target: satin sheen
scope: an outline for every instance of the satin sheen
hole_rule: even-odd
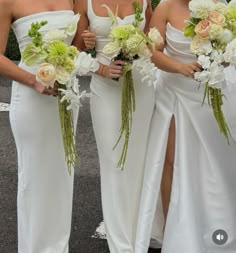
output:
[[[159,71],[159,81],[156,88],[156,104],[151,125],[145,169],[144,183],[141,200],[135,253],[147,253],[153,224],[154,224],[156,239],[162,243],[162,253],[181,253],[185,252],[198,253],[231,253],[236,252],[236,186],[235,182],[236,176],[236,144],[235,140],[236,118],[235,108],[236,104],[236,92],[226,93],[227,97],[224,101],[224,108],[233,138],[228,145],[226,140],[219,130],[211,109],[207,104],[202,105],[204,90],[195,80],[176,74]],[[167,143],[169,126],[173,115],[175,119],[176,129],[176,138],[174,170],[171,198],[165,232],[163,238],[163,215],[160,203],[160,186]],[[184,37],[183,33],[167,23],[166,32],[166,52],[171,58],[184,63],[196,61],[195,56],[190,51],[190,39]],[[228,240],[223,246],[219,246],[213,242],[212,235],[218,228],[226,231],[228,235]],[[236,83],[236,71],[231,67],[225,70],[227,80]]]
[[[10,109],[10,121],[17,148],[18,160],[18,191],[17,202],[18,224],[18,253],[69,253],[68,244],[70,234],[72,205],[73,181],[73,174],[69,175],[64,159],[64,152],[61,133],[58,110],[57,98],[40,94],[35,90],[23,84],[13,82],[12,87],[12,93]],[[24,17],[14,22],[12,26],[16,34],[21,52],[31,40],[27,34],[29,28],[32,22],[47,20],[48,24],[41,29],[44,31],[48,31],[52,29],[63,29],[71,22],[74,15],[73,11],[54,11],[52,12],[42,12]],[[18,66],[32,73],[35,73],[37,66],[29,67],[21,62]],[[67,43],[70,44],[73,38],[69,37]],[[75,112],[76,118],[78,112]]]
[[[154,106],[154,89],[141,82],[141,76],[136,71],[133,75],[135,87],[136,105],[136,111],[134,114],[132,131],[130,139],[126,163],[123,172],[117,167],[117,163],[120,157],[123,141],[114,151],[113,148],[119,135],[119,131],[121,122],[121,89],[122,79],[118,82],[94,74],[92,77],[91,86],[92,95],[91,102],[91,112],[93,124],[98,150],[100,163],[102,203],[105,227],[109,248],[111,253],[134,253],[134,247],[139,206],[143,177],[144,160],[146,151],[146,147],[150,124]],[[111,40],[108,36],[111,28],[111,19],[108,17],[98,17],[94,12],[92,5],[92,1],[88,0],[88,14],[91,31],[96,33],[97,37],[96,46],[97,56],[100,62],[104,64],[110,64],[111,59],[106,56],[102,53],[102,48]],[[134,15],[130,15],[122,19],[118,18],[119,25],[132,24],[134,20]],[[143,29],[145,25],[145,11],[148,4],[144,1],[143,11],[142,15],[144,19],[141,25]]]

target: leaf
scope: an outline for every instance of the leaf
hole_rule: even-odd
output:
[[[24,63],[29,66],[31,66],[43,58],[43,56],[42,49],[40,47],[36,47],[35,45],[31,43],[32,44],[27,45],[27,46],[24,50],[22,54],[22,58]]]
[[[101,7],[103,7],[107,9],[108,14],[112,21],[112,25],[118,25],[117,14],[118,16],[118,4],[116,8],[116,13],[114,14],[110,8],[105,4],[101,5]]]
[[[190,24],[184,28],[184,36],[189,37],[193,37],[195,34],[195,30],[194,32],[195,28],[195,25],[191,24]]]

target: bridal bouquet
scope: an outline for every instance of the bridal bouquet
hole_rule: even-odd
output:
[[[108,13],[113,22],[110,34],[111,41],[104,47],[103,52],[106,55],[110,57],[114,60],[122,60],[126,62],[123,69],[122,97],[121,106],[121,123],[120,134],[114,147],[115,149],[123,136],[124,138],[124,143],[120,159],[117,166],[123,169],[125,162],[128,148],[129,138],[131,132],[132,122],[132,114],[135,110],[135,92],[132,74],[132,69],[136,69],[142,74],[142,81],[153,84],[155,77],[156,66],[151,61],[152,54],[147,45],[151,45],[154,49],[162,44],[163,40],[158,30],[153,27],[147,35],[139,28],[140,24],[143,19],[141,15],[142,9],[136,1],[133,4],[135,11],[135,19],[133,24],[118,25],[117,13],[114,15],[108,6],[103,5],[108,11]]]
[[[84,52],[80,52],[73,46],[68,45],[66,42],[69,36],[73,36],[76,31],[79,16],[78,13],[65,29],[54,29],[44,32],[39,30],[49,22],[45,21],[32,23],[30,28],[27,34],[32,38],[32,42],[27,45],[23,51],[22,58],[24,63],[29,66],[36,66],[37,69],[36,78],[40,83],[49,88],[58,88],[58,102],[60,121],[65,154],[65,158],[68,168],[69,174],[76,163],[77,159],[74,134],[73,115],[72,108],[79,107],[81,99],[89,96],[89,94],[84,91],[80,94],[79,89],[78,80],[75,75],[84,75],[91,71],[96,71],[99,67],[98,62],[89,55]]]
[[[208,103],[212,108],[215,118],[221,131],[229,143],[230,132],[222,110],[223,100],[224,95],[223,90],[224,88],[228,88],[224,75],[224,66],[227,64],[236,64],[236,0],[232,0],[229,4],[219,3],[215,3],[211,0],[190,0],[189,7],[191,12],[191,16],[189,20],[187,20],[188,25],[185,27],[184,34],[188,37],[192,37],[191,47],[191,51],[198,56],[198,61],[202,68],[202,72],[196,72],[194,78],[205,86],[205,93],[203,99],[203,104],[207,97]]]

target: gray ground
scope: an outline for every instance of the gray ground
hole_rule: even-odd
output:
[[[81,160],[80,167],[76,169],[75,178],[72,229],[70,243],[70,253],[109,253],[106,241],[91,237],[94,233],[97,227],[102,220],[102,216],[100,192],[99,166],[95,140],[92,127],[89,109],[89,102],[86,101],[80,111],[78,127],[77,142]],[[17,253],[16,206],[17,176],[16,151],[14,141],[9,123],[8,112],[0,112],[0,201],[0,253]],[[9,103],[10,99],[11,82],[0,76],[0,102],[4,102]],[[85,77],[80,80],[82,89],[89,89],[89,83],[90,79]],[[155,250],[149,250],[149,253],[154,252],[159,252]]]

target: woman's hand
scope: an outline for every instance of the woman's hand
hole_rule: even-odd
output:
[[[95,33],[93,33],[87,30],[84,30],[82,34],[81,35],[82,38],[84,42],[86,49],[93,49],[95,46],[96,41],[96,37]]]
[[[55,84],[54,88],[48,88],[41,84],[41,83],[37,81],[33,84],[33,88],[38,92],[45,95],[53,96],[57,96],[58,94],[58,89],[56,85]]]
[[[112,61],[109,66],[101,64],[100,65],[99,69],[96,73],[104,77],[109,78],[120,78],[123,74],[123,67],[126,63],[125,62],[120,60],[115,60],[117,61]]]
[[[201,72],[202,70],[202,69],[201,65],[197,62],[192,62],[190,63],[185,64],[183,63],[179,63],[178,69],[178,73],[190,78],[194,78],[194,73],[197,72]]]

